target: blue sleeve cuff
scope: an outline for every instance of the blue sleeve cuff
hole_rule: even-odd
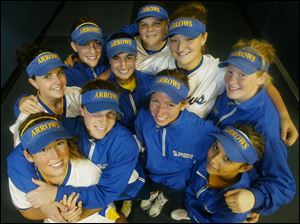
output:
[[[260,190],[253,188],[248,189],[254,194],[255,199],[255,203],[253,209],[253,210],[258,209],[264,204],[264,197]]]
[[[18,97],[14,105],[14,108],[13,108],[15,116],[16,116],[17,119],[18,117],[21,112],[19,109],[19,105],[20,101],[23,97],[28,96],[28,94],[23,94],[19,97]]]

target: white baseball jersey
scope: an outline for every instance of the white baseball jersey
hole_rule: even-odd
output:
[[[218,68],[219,60],[208,54],[203,55],[203,59],[201,63],[194,69],[188,75],[188,79],[190,88],[188,96],[188,104],[187,109],[202,118],[205,118],[212,109],[216,100],[217,96],[225,90],[224,77],[226,70],[225,68]],[[171,55],[165,56],[162,55],[154,60],[151,65],[147,67],[147,73],[157,74],[160,71],[167,69],[177,69],[176,65],[175,60]]]
[[[66,117],[75,117],[81,114],[80,110],[81,100],[81,88],[74,86],[70,87],[66,87],[65,92],[65,104],[66,108],[64,108],[64,112]],[[14,147],[20,143],[19,134],[19,127],[24,121],[24,120],[29,116],[23,113],[20,113],[15,123],[9,127],[10,131],[13,133],[14,137]],[[44,111],[44,112],[49,113],[51,113],[43,105],[39,103],[45,110]]]
[[[135,38],[137,45],[136,67],[136,70],[151,74],[151,75],[155,75],[154,71],[153,73],[151,67],[154,61],[156,61],[159,59],[167,57],[171,57],[171,53],[169,47],[169,42],[167,42],[165,46],[159,51],[155,53],[149,55],[142,45],[140,36],[135,37]]]
[[[90,160],[86,159],[80,159],[78,160],[71,160],[71,163],[69,167],[71,170],[65,178],[67,178],[66,182],[66,186],[70,185],[76,187],[85,187],[97,184],[99,180],[101,174],[101,170],[94,164]],[[21,210],[27,209],[32,207],[31,203],[27,201],[26,197],[24,192],[16,187],[9,177],[9,188],[12,201],[15,207]],[[109,219],[100,215],[97,213],[89,216],[79,221],[83,223],[111,223],[115,221],[110,219]],[[107,209],[114,208],[114,204],[112,202]],[[55,222],[48,218],[43,221],[46,222]]]

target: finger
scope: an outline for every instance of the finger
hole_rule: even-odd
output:
[[[77,210],[73,213],[69,219],[69,221],[75,222],[75,221],[79,220],[80,216],[81,216],[82,210],[77,208]]]
[[[228,197],[239,192],[241,190],[239,189],[233,189],[235,190],[230,190],[224,193],[224,197]]]
[[[35,184],[40,186],[47,185],[47,183],[43,181],[36,179],[33,178],[31,179],[34,184],[35,182]]]
[[[79,193],[77,193],[73,199],[71,203],[71,207],[74,207],[76,204],[79,197]]]
[[[67,205],[69,208],[73,208],[71,207],[72,203],[72,199],[75,197],[76,193],[74,192],[72,192],[70,196],[69,196],[67,201]]]
[[[67,205],[67,195],[65,193],[62,200],[62,204],[64,205]]]
[[[82,210],[82,201],[79,201],[77,205],[79,209],[80,207]]]
[[[64,205],[58,202],[55,202],[55,204],[59,209],[61,212],[67,212],[68,208]]]

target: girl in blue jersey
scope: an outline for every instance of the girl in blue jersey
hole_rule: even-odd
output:
[[[125,33],[116,33],[110,37],[107,41],[106,49],[109,60],[111,67],[112,74],[110,75],[110,79],[116,86],[120,93],[120,108],[123,113],[122,119],[122,123],[125,124],[134,134],[134,120],[139,109],[142,108],[147,108],[149,103],[149,98],[146,94],[150,89],[151,84],[154,79],[154,77],[141,72],[135,69],[136,57],[137,51],[136,46],[136,42],[129,34]]]
[[[31,182],[31,178],[39,179],[55,186],[63,186],[67,185],[78,186],[88,186],[96,184],[100,177],[100,172],[97,166],[80,154],[74,141],[62,126],[62,124],[56,116],[41,112],[42,113],[32,114],[24,121],[20,127],[20,134],[21,142],[10,154],[7,159],[10,193],[14,204],[24,217],[29,219],[38,220],[45,219],[46,222],[52,221],[61,222],[75,222],[80,220],[83,222],[112,222],[114,221],[99,215],[98,213],[100,209],[86,210],[82,210],[82,202],[78,200],[79,194],[72,193],[69,197],[65,195],[60,202],[51,202],[37,208],[34,204],[30,203],[30,199],[26,198],[25,194],[29,191],[36,188],[35,184]]]
[[[53,186],[43,185],[28,194],[32,203],[39,205],[44,204],[49,201],[60,200],[64,194],[70,195],[73,192],[80,193],[80,199],[86,208],[104,208],[113,201],[134,198],[142,187],[144,183],[143,172],[139,167],[136,167],[139,152],[137,143],[130,131],[117,121],[122,113],[119,107],[119,97],[113,84],[107,81],[97,80],[88,82],[83,88],[82,95],[82,104],[81,109],[82,117],[78,117],[74,119],[65,119],[63,122],[65,128],[73,135],[79,138],[77,143],[85,156],[98,166],[101,171],[101,177],[99,181],[96,185],[85,188],[61,187],[56,187],[53,191]]]
[[[72,49],[76,52],[72,57],[74,64],[65,70],[67,81],[67,86],[77,86],[81,87],[87,82],[96,78],[107,79],[107,76],[101,74],[108,68],[107,60],[105,57],[105,50],[103,50],[104,41],[103,38],[103,32],[101,28],[95,20],[86,18],[80,18],[76,20],[72,26],[70,34],[71,38],[71,45]]]
[[[286,147],[280,137],[280,116],[272,101],[265,90],[265,86],[270,80],[270,76],[268,72],[269,65],[272,63],[275,55],[273,46],[265,41],[261,41],[256,39],[250,40],[241,40],[236,43],[228,59],[218,65],[221,67],[227,66],[227,71],[225,77],[226,92],[219,96],[213,110],[209,116],[218,126],[222,127],[239,123],[246,123],[252,126],[263,136],[265,143],[265,151],[262,158],[255,166],[259,173],[259,177],[251,187],[243,190],[228,192],[225,194],[227,205],[231,208],[233,212],[244,212],[251,209],[257,211],[262,214],[272,214],[283,204],[289,203],[292,199],[296,190],[295,182],[287,162],[287,154]],[[240,200],[245,195],[250,200]]]
[[[252,127],[245,125],[235,125],[234,127],[228,126],[219,133],[211,134],[217,139],[208,150],[207,160],[201,161],[197,161],[190,181],[186,191],[185,206],[187,211],[180,209],[172,212],[171,217],[176,220],[191,220],[198,223],[240,223],[247,219],[247,215],[251,212],[238,213],[234,213],[227,205],[223,194],[230,190],[240,188],[246,188],[250,186],[252,181],[256,174],[255,170],[252,169],[256,161],[260,159],[264,152],[264,144],[263,139]]]
[[[36,101],[38,109],[37,110],[25,109],[24,113],[20,113],[14,125],[10,126],[10,129],[14,135],[14,145],[16,146],[19,142],[18,126],[27,118],[28,114],[37,112],[44,111],[50,114],[55,114],[64,117],[75,117],[80,115],[80,88],[76,87],[66,87],[66,79],[64,71],[65,66],[58,55],[48,48],[31,45],[26,45],[18,51],[17,57],[19,62],[26,70],[28,74],[28,81],[37,91]]]
[[[217,129],[211,123],[200,118],[193,113],[185,110],[186,102],[186,98],[189,90],[188,85],[187,78],[181,70],[164,70],[157,75],[150,91],[151,96],[149,110],[141,109],[139,112],[135,122],[136,133],[138,138],[141,142],[145,149],[143,159],[146,174],[148,178],[151,191],[151,197],[147,200],[142,200],[141,205],[141,210],[148,210],[148,214],[152,217],[156,217],[160,214],[165,203],[170,200],[180,207],[183,207],[184,191],[191,175],[192,167],[195,161],[204,159],[208,149],[213,140],[209,134]]]

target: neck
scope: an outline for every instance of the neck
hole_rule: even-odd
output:
[[[218,176],[211,174],[209,174],[208,178],[208,182],[209,186],[216,188],[224,188],[232,185],[238,181],[240,177],[239,173],[234,174],[225,176]]]
[[[165,45],[166,41],[163,41],[155,45],[153,45],[151,46],[146,44],[146,43],[143,42],[143,45],[146,50],[154,51],[158,51],[159,50]]]
[[[126,85],[130,83],[134,80],[135,80],[135,75],[133,74],[130,76],[131,77],[126,80],[124,80],[117,78],[117,83],[119,83],[121,85]]]
[[[190,71],[197,67],[200,63],[202,59],[203,55],[201,54],[199,55],[201,56],[196,59],[198,60],[193,60],[193,61],[187,64],[183,64],[177,63],[178,67],[185,70]]]
[[[63,108],[63,97],[61,98],[57,98],[49,97],[44,95],[39,92],[38,93],[38,94],[43,103],[45,104],[52,110],[56,113],[60,114]]]

